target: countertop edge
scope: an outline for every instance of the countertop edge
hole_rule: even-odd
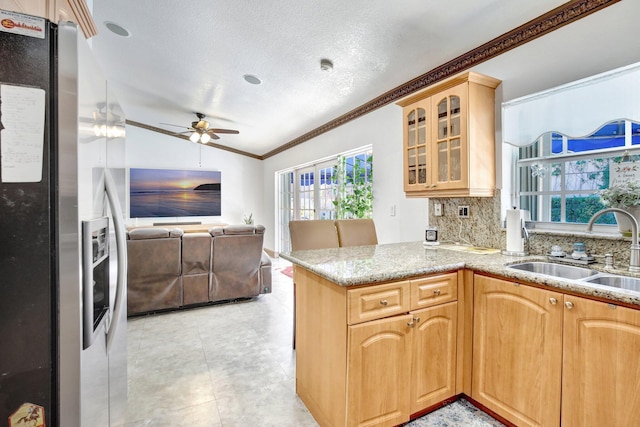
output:
[[[640,309],[640,292],[591,284],[581,281],[558,278],[507,268],[508,264],[533,261],[547,261],[547,257],[540,255],[532,255],[524,257],[513,257],[501,255],[472,255],[464,253],[453,253],[447,251],[445,262],[439,263],[437,256],[429,265],[419,266],[414,265],[410,268],[402,268],[402,262],[392,271],[388,268],[375,269],[375,264],[367,268],[367,274],[347,274],[351,271],[345,271],[343,275],[339,270],[328,268],[349,262],[348,251],[341,252],[337,249],[324,250],[322,262],[309,262],[302,259],[320,253],[319,251],[299,251],[293,255],[289,253],[281,253],[280,257],[289,261],[340,286],[348,287],[382,283],[462,269],[467,269],[479,273],[491,274],[502,278],[515,280],[536,285],[540,285],[563,292],[569,292],[636,306]],[[342,255],[340,259],[332,261],[333,253]],[[387,246],[393,245],[379,245],[375,248]],[[411,247],[407,250],[416,250],[416,247]]]

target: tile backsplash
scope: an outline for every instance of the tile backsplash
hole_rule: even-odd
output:
[[[439,240],[443,243],[456,243],[503,249],[506,247],[506,233],[502,226],[502,211],[500,201],[500,193],[496,190],[496,195],[492,197],[480,198],[433,198],[429,200],[429,224],[438,228]],[[570,253],[574,242],[584,242],[588,253],[598,256],[602,256],[606,253],[612,253],[617,266],[629,265],[631,239],[620,236],[603,236],[566,232],[561,233],[537,230],[530,230],[530,255],[545,255],[549,253],[552,245],[560,245],[564,251]],[[469,206],[469,218],[458,218],[458,206]],[[434,216],[434,203],[442,203],[443,216]]]
[[[457,242],[463,244],[468,244],[485,247],[502,248],[505,240],[501,228],[501,215],[500,196],[498,192],[495,197],[435,198],[429,200],[429,225],[438,227],[439,240],[443,243]],[[458,218],[458,206],[469,206],[469,218]],[[434,202],[441,203],[443,208],[443,216],[434,216]]]

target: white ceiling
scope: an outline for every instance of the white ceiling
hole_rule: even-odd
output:
[[[281,0],[277,1],[165,0],[93,0],[93,11],[99,33],[91,41],[101,65],[129,120],[174,132],[185,130],[165,123],[188,127],[195,118],[194,111],[206,114],[213,128],[238,129],[239,135],[222,134],[216,143],[259,156],[269,152],[394,88],[539,16],[566,2],[562,0],[515,1],[511,0],[404,0],[400,2],[384,0]],[[112,21],[128,29],[131,37],[121,37],[106,29],[104,21]],[[335,64],[332,72],[320,71],[321,58],[329,58]],[[262,85],[249,85],[243,78],[246,73],[262,79]]]

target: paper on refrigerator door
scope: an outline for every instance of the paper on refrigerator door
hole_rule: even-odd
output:
[[[45,91],[39,88],[0,84],[0,180],[4,183],[31,182],[40,182],[42,178],[45,116]]]

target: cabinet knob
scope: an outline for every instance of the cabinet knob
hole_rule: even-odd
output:
[[[385,306],[389,305],[388,304],[388,301],[385,299],[381,300],[380,301],[380,305]]]
[[[567,309],[571,309],[575,306],[574,305],[571,301],[567,301],[566,300],[565,305]]]
[[[415,323],[419,323],[420,322],[420,318],[416,316],[413,318],[413,320]]]
[[[414,323],[413,318],[411,321],[407,322],[407,325],[411,328],[415,327],[414,326]]]
[[[556,305],[557,303],[557,299],[552,297],[549,300],[549,301],[552,305]]]
[[[437,296],[439,296],[441,293],[442,292],[438,289],[437,289],[433,291],[433,294]]]

